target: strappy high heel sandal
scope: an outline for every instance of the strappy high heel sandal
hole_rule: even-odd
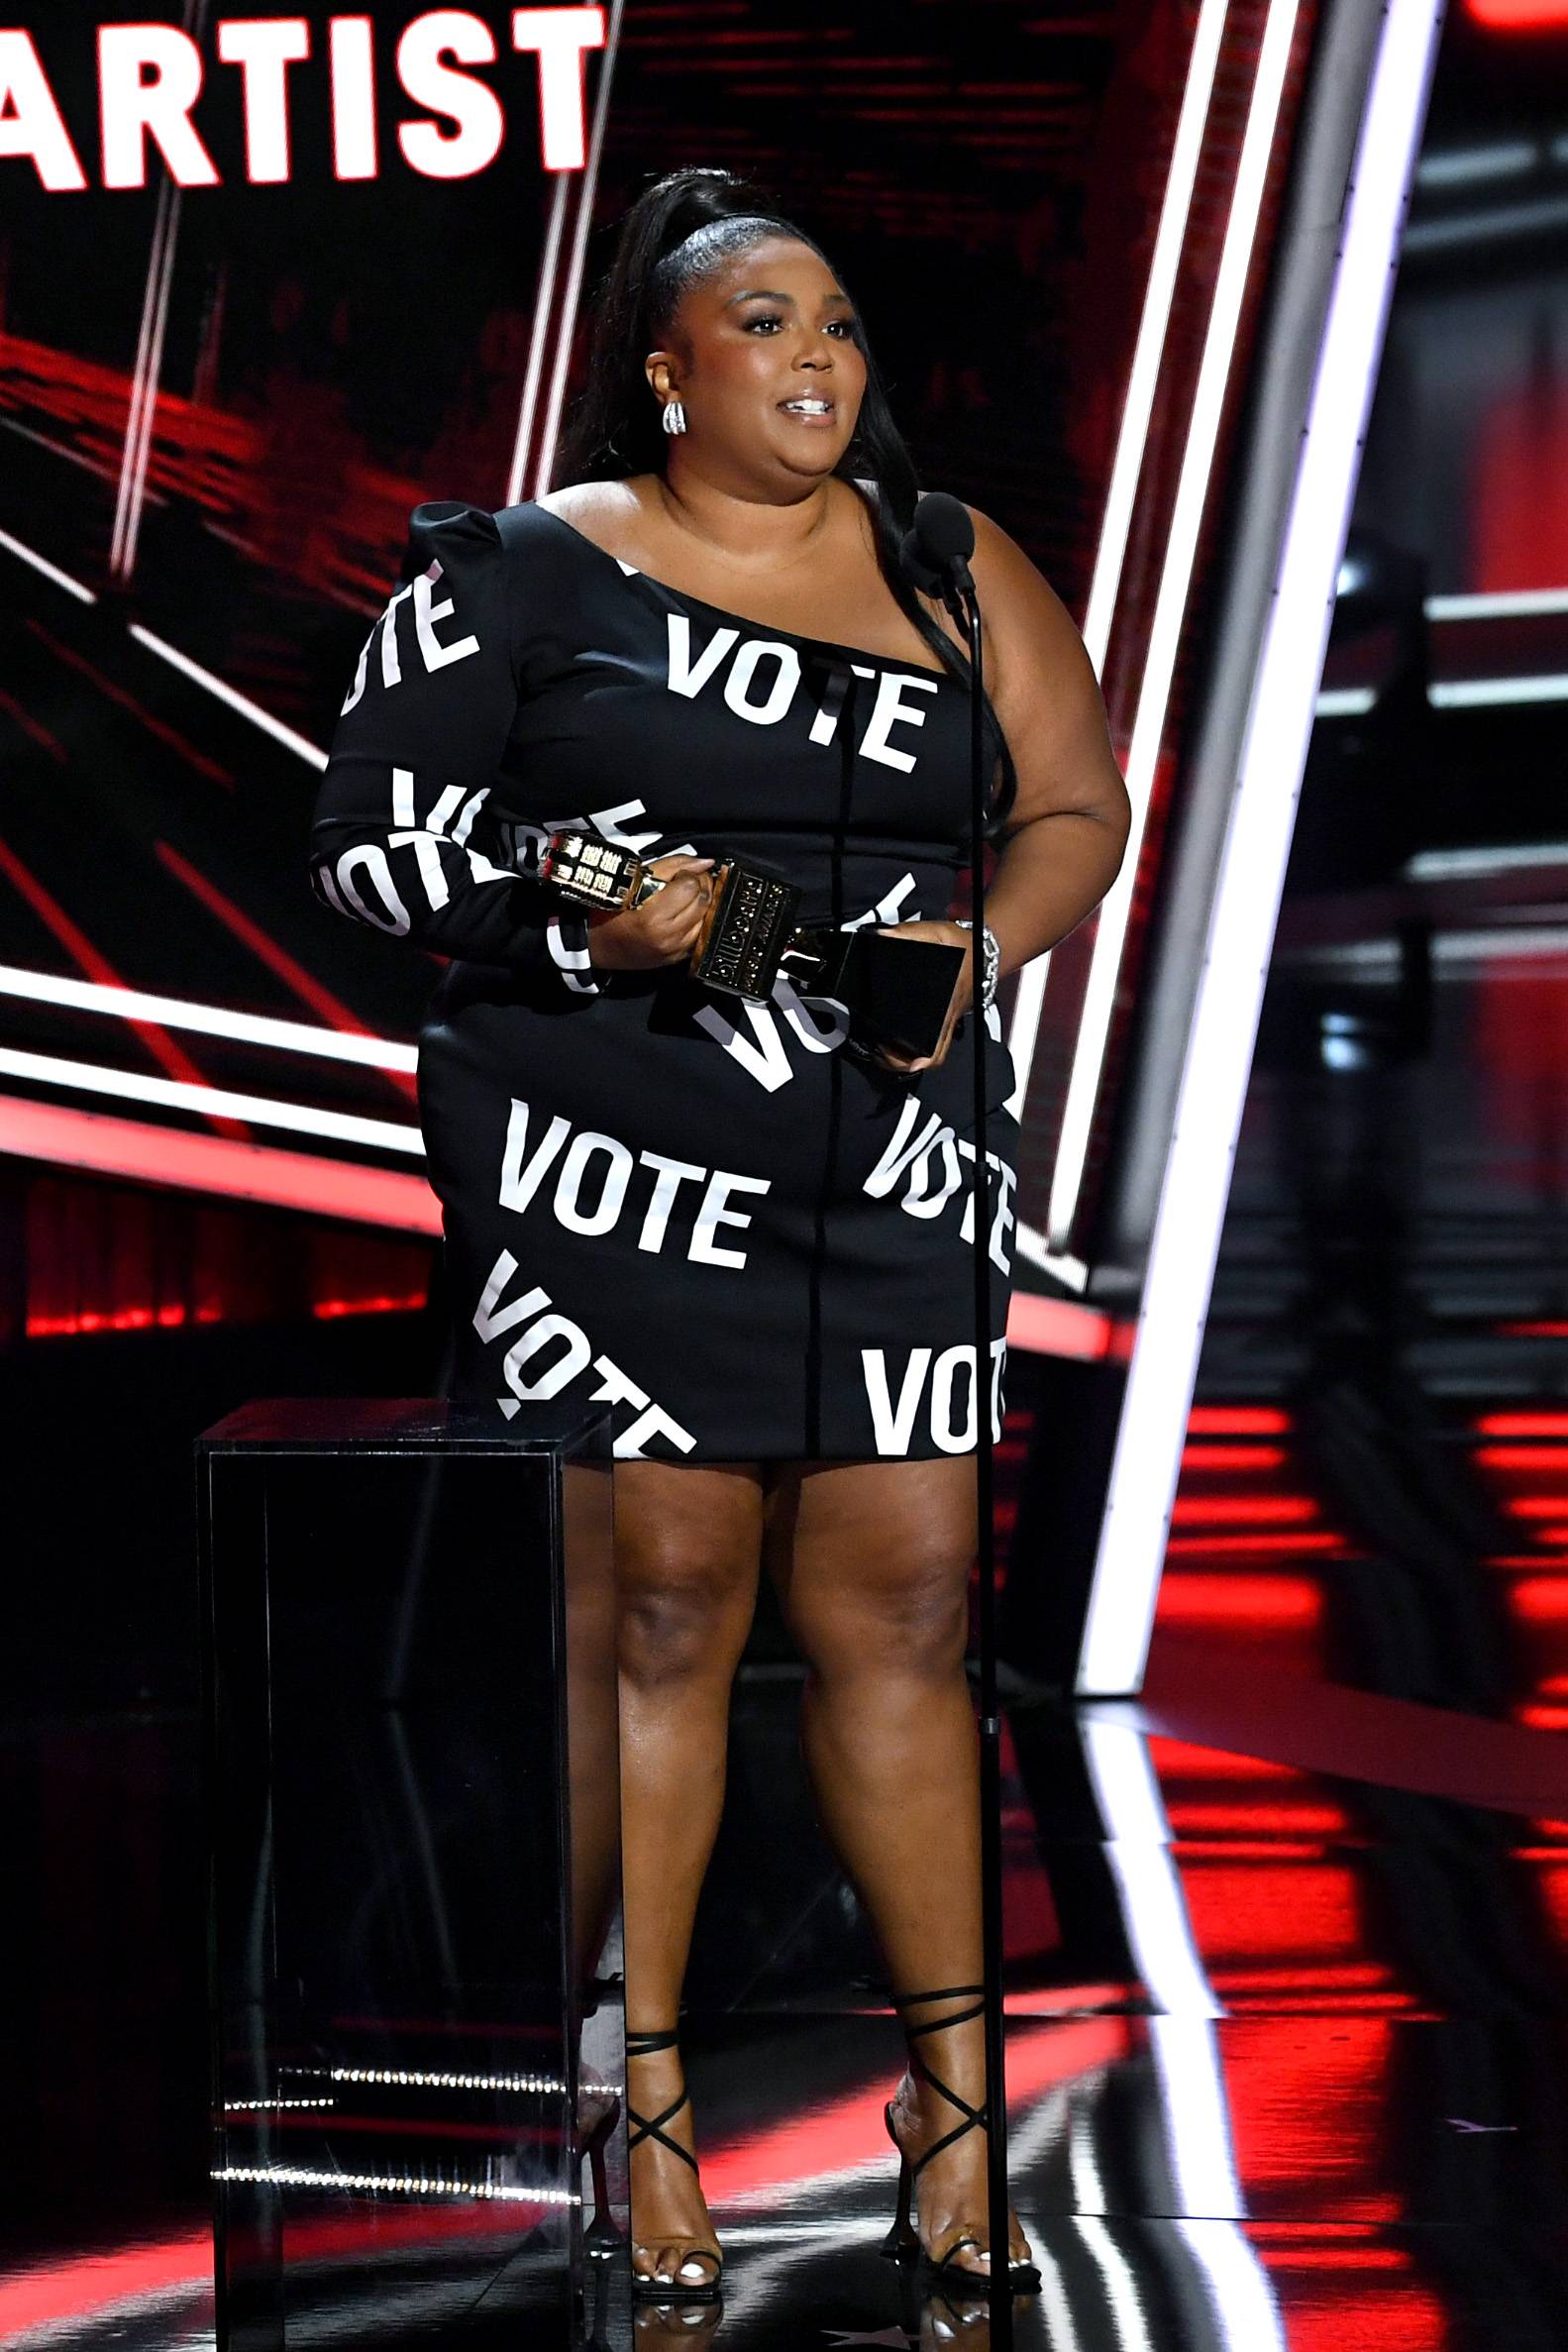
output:
[[[923,2038],[984,2016],[983,1985],[970,1985],[892,1996],[892,2006],[900,2013],[912,2070],[958,2111],[962,2119],[912,2161],[904,2151],[895,2126],[895,2101],[887,2102],[884,2120],[900,2162],[895,2220],[881,2251],[900,2262],[924,2257],[931,2281],[973,2293],[986,2291],[991,2275],[961,2265],[954,2259],[965,2247],[989,2253],[985,2240],[963,2226],[937,2254],[922,2244],[911,2212],[917,2178],[928,2163],[972,2129],[989,2130],[989,2102],[975,2108],[933,2073],[914,2044]],[[936,2001],[975,1998],[978,2004],[951,2016],[912,2026],[903,2019],[904,2010]],[[1008,2261],[1007,2280],[1013,2292],[1037,2292],[1041,2285],[1041,2273],[1030,2263]]]
[[[678,2249],[677,2273],[691,2261],[714,2265],[712,2280],[697,2283],[675,2278],[666,2282],[632,2269],[632,2297],[661,2303],[708,2303],[720,2300],[723,2270],[723,2254],[697,2241],[674,2237],[664,2240]],[[695,2157],[663,2128],[689,2102],[689,2091],[683,2087],[680,2096],[652,2119],[640,2115],[628,2098],[626,2113],[629,2126],[628,2153],[644,2139],[652,2139],[676,2154],[696,2173],[699,2169]],[[655,2054],[678,2045],[678,2028],[662,2033],[626,2033],[625,2042],[626,2060]]]

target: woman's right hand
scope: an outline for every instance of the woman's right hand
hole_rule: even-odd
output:
[[[589,916],[588,949],[591,964],[606,971],[652,969],[680,962],[688,956],[699,935],[712,893],[710,874],[714,859],[673,854],[655,861],[649,871],[667,885],[638,908]]]

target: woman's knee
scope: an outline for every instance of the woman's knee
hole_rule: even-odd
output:
[[[914,1539],[883,1554],[823,1561],[792,1577],[785,1615],[808,1662],[820,1678],[901,1677],[940,1682],[961,1671],[968,1640],[971,1549]]]
[[[733,1673],[750,1625],[756,1595],[756,1566],[731,1550],[666,1547],[622,1556],[619,1567],[619,1652],[622,1671],[641,1686]]]
[[[642,1685],[733,1674],[755,1607],[761,1525],[761,1497],[758,1479],[741,1468],[635,1463],[617,1471],[616,1555],[621,1672]]]

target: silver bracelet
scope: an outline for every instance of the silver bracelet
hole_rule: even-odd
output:
[[[983,967],[981,997],[982,1010],[990,1010],[994,1000],[999,979],[999,944],[989,925],[982,925],[982,947]],[[957,918],[958,927],[973,931],[973,921],[968,918]]]

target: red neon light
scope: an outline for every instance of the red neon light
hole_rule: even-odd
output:
[[[1172,1525],[1192,1524],[1268,1526],[1299,1525],[1318,1517],[1317,1505],[1310,1497],[1290,1495],[1266,1496],[1180,1496],[1173,1506]]]
[[[1536,1410],[1487,1414],[1478,1419],[1475,1426],[1480,1435],[1491,1438],[1568,1438],[1568,1413],[1560,1410]]]
[[[1305,1529],[1298,1533],[1271,1533],[1216,1535],[1187,1535],[1172,1537],[1166,1547],[1168,1555],[1215,1557],[1238,1554],[1283,1554],[1291,1556],[1337,1552],[1345,1549],[1341,1538],[1329,1531]]]
[[[1468,13],[1477,24],[1489,30],[1531,32],[1568,30],[1568,0],[1467,0]]]
[[[1189,1443],[1183,1449],[1183,1472],[1257,1471],[1281,1468],[1288,1459],[1286,1448],[1274,1445],[1236,1443],[1197,1444]]]
[[[0,707],[21,730],[25,733],[58,765],[68,765],[67,754],[57,738],[7,692],[0,690]]]
[[[1510,1589],[1510,1604],[1516,1616],[1529,1623],[1568,1623],[1568,1577],[1547,1575],[1531,1577],[1520,1575]]]
[[[1266,1436],[1287,1434],[1291,1426],[1290,1416],[1281,1409],[1262,1407],[1195,1405],[1190,1412],[1188,1427],[1191,1436]]]
[[[350,1299],[326,1299],[316,1301],[312,1309],[313,1316],[319,1319],[332,1319],[369,1313],[406,1312],[422,1309],[427,1304],[428,1290],[422,1290],[402,1296],[383,1296]]]
[[[206,2229],[156,2245],[142,2245],[61,2261],[0,2282],[0,2340],[7,2342],[38,2328],[83,2318],[132,2298],[157,2296],[183,2286],[195,2288],[211,2276],[212,2236]]]
[[[1112,1352],[1114,1327],[1109,1316],[1072,1301],[1052,1299],[1015,1290],[1008,1305],[1007,1337],[1009,1347],[1079,1360],[1099,1360]]]
[[[158,861],[298,998],[330,1025],[352,1035],[370,1033],[352,1012],[204,876],[167,843],[157,841],[154,845]],[[417,1083],[412,1072],[384,1070],[379,1074],[410,1099],[417,1098]]]
[[[125,987],[123,978],[79,928],[53,897],[4,842],[0,842],[0,870],[90,980],[102,986]],[[166,1031],[155,1023],[135,1019],[129,1025],[156,1061],[177,1082],[201,1086],[206,1083],[203,1072]],[[242,1123],[226,1117],[210,1120],[217,1133],[243,1140],[248,1131]]]
[[[141,725],[175,752],[188,765],[230,791],[235,781],[228,771],[189,743],[179,732],[148,711],[133,695],[112,681],[81,654],[55,637],[45,625],[30,616],[24,625],[59,660],[88,678],[99,693],[129,712]]]
[[[43,1103],[0,1096],[0,1112],[7,1154],[177,1189],[233,1197],[393,1230],[435,1234],[442,1229],[439,1202],[422,1178],[396,1171],[367,1167]]]
[[[1247,1575],[1232,1573],[1210,1576],[1178,1571],[1165,1575],[1159,1605],[1160,1618],[1177,1623],[1219,1623],[1244,1625],[1316,1625],[1322,1616],[1323,1596],[1319,1587],[1307,1578],[1282,1575]]]
[[[1473,1458],[1480,1466],[1503,1469],[1568,1470],[1568,1447],[1561,1446],[1496,1443],[1479,1446],[1475,1450]]]

